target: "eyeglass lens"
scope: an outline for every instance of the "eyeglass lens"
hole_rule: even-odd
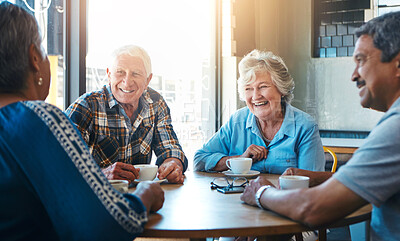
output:
[[[225,177],[221,177],[219,178],[215,178],[212,183],[213,184],[216,186],[222,187],[229,186],[241,186],[248,182],[246,178],[239,178],[229,179]]]

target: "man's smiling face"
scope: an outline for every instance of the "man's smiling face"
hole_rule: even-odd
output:
[[[127,54],[123,54],[115,59],[113,66],[111,70],[107,69],[107,73],[111,88],[112,93],[117,100],[119,102],[123,104],[131,104],[136,106],[139,101],[140,96],[142,95],[144,91],[147,87],[151,78],[151,74],[148,78],[142,59],[138,57],[131,56]]]
[[[387,110],[393,102],[393,93],[396,74],[398,70],[398,66],[396,58],[391,61],[386,63],[381,62],[381,51],[375,47],[374,48],[373,39],[367,35],[362,35],[357,41],[353,56],[356,66],[352,76],[352,81],[355,81],[359,91],[361,105],[366,108],[371,108],[380,111],[387,111]]]

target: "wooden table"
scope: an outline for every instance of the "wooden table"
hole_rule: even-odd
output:
[[[210,182],[216,177],[221,177],[225,175],[218,173],[187,172],[184,184],[161,184],[165,194],[165,202],[163,208],[156,213],[151,214],[143,232],[139,237],[178,238],[190,238],[190,240],[203,240],[207,237],[240,236],[256,236],[261,237],[257,240],[274,240],[274,236],[282,234],[296,233],[312,229],[270,211],[261,210],[257,207],[250,206],[243,203],[240,199],[240,194],[223,194],[210,189]],[[370,218],[371,207],[368,205],[329,227],[339,227],[364,221]],[[278,179],[278,175],[273,175],[263,174],[276,183]]]

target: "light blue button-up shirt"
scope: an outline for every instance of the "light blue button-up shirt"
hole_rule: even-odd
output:
[[[285,117],[281,127],[270,144],[266,146],[256,122],[256,118],[246,106],[233,114],[227,123],[223,125],[217,133],[195,153],[194,160],[194,171],[212,171],[220,159],[226,156],[231,156],[242,155],[247,149],[252,144],[265,147],[269,150],[267,158],[253,164],[251,169],[266,173],[280,174],[284,172],[287,167],[294,167],[316,171],[325,171],[325,158],[321,140],[319,134],[318,126],[310,115],[288,104],[286,106]]]

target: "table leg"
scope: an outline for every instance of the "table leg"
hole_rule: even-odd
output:
[[[326,241],[327,239],[327,230],[325,229],[319,229],[318,232],[318,240],[321,241]]]
[[[293,235],[291,234],[285,234],[283,235],[277,235],[261,236],[257,237],[257,241],[286,241],[290,239]]]
[[[301,233],[296,233],[295,236],[295,240],[298,241],[303,241],[303,234]]]

